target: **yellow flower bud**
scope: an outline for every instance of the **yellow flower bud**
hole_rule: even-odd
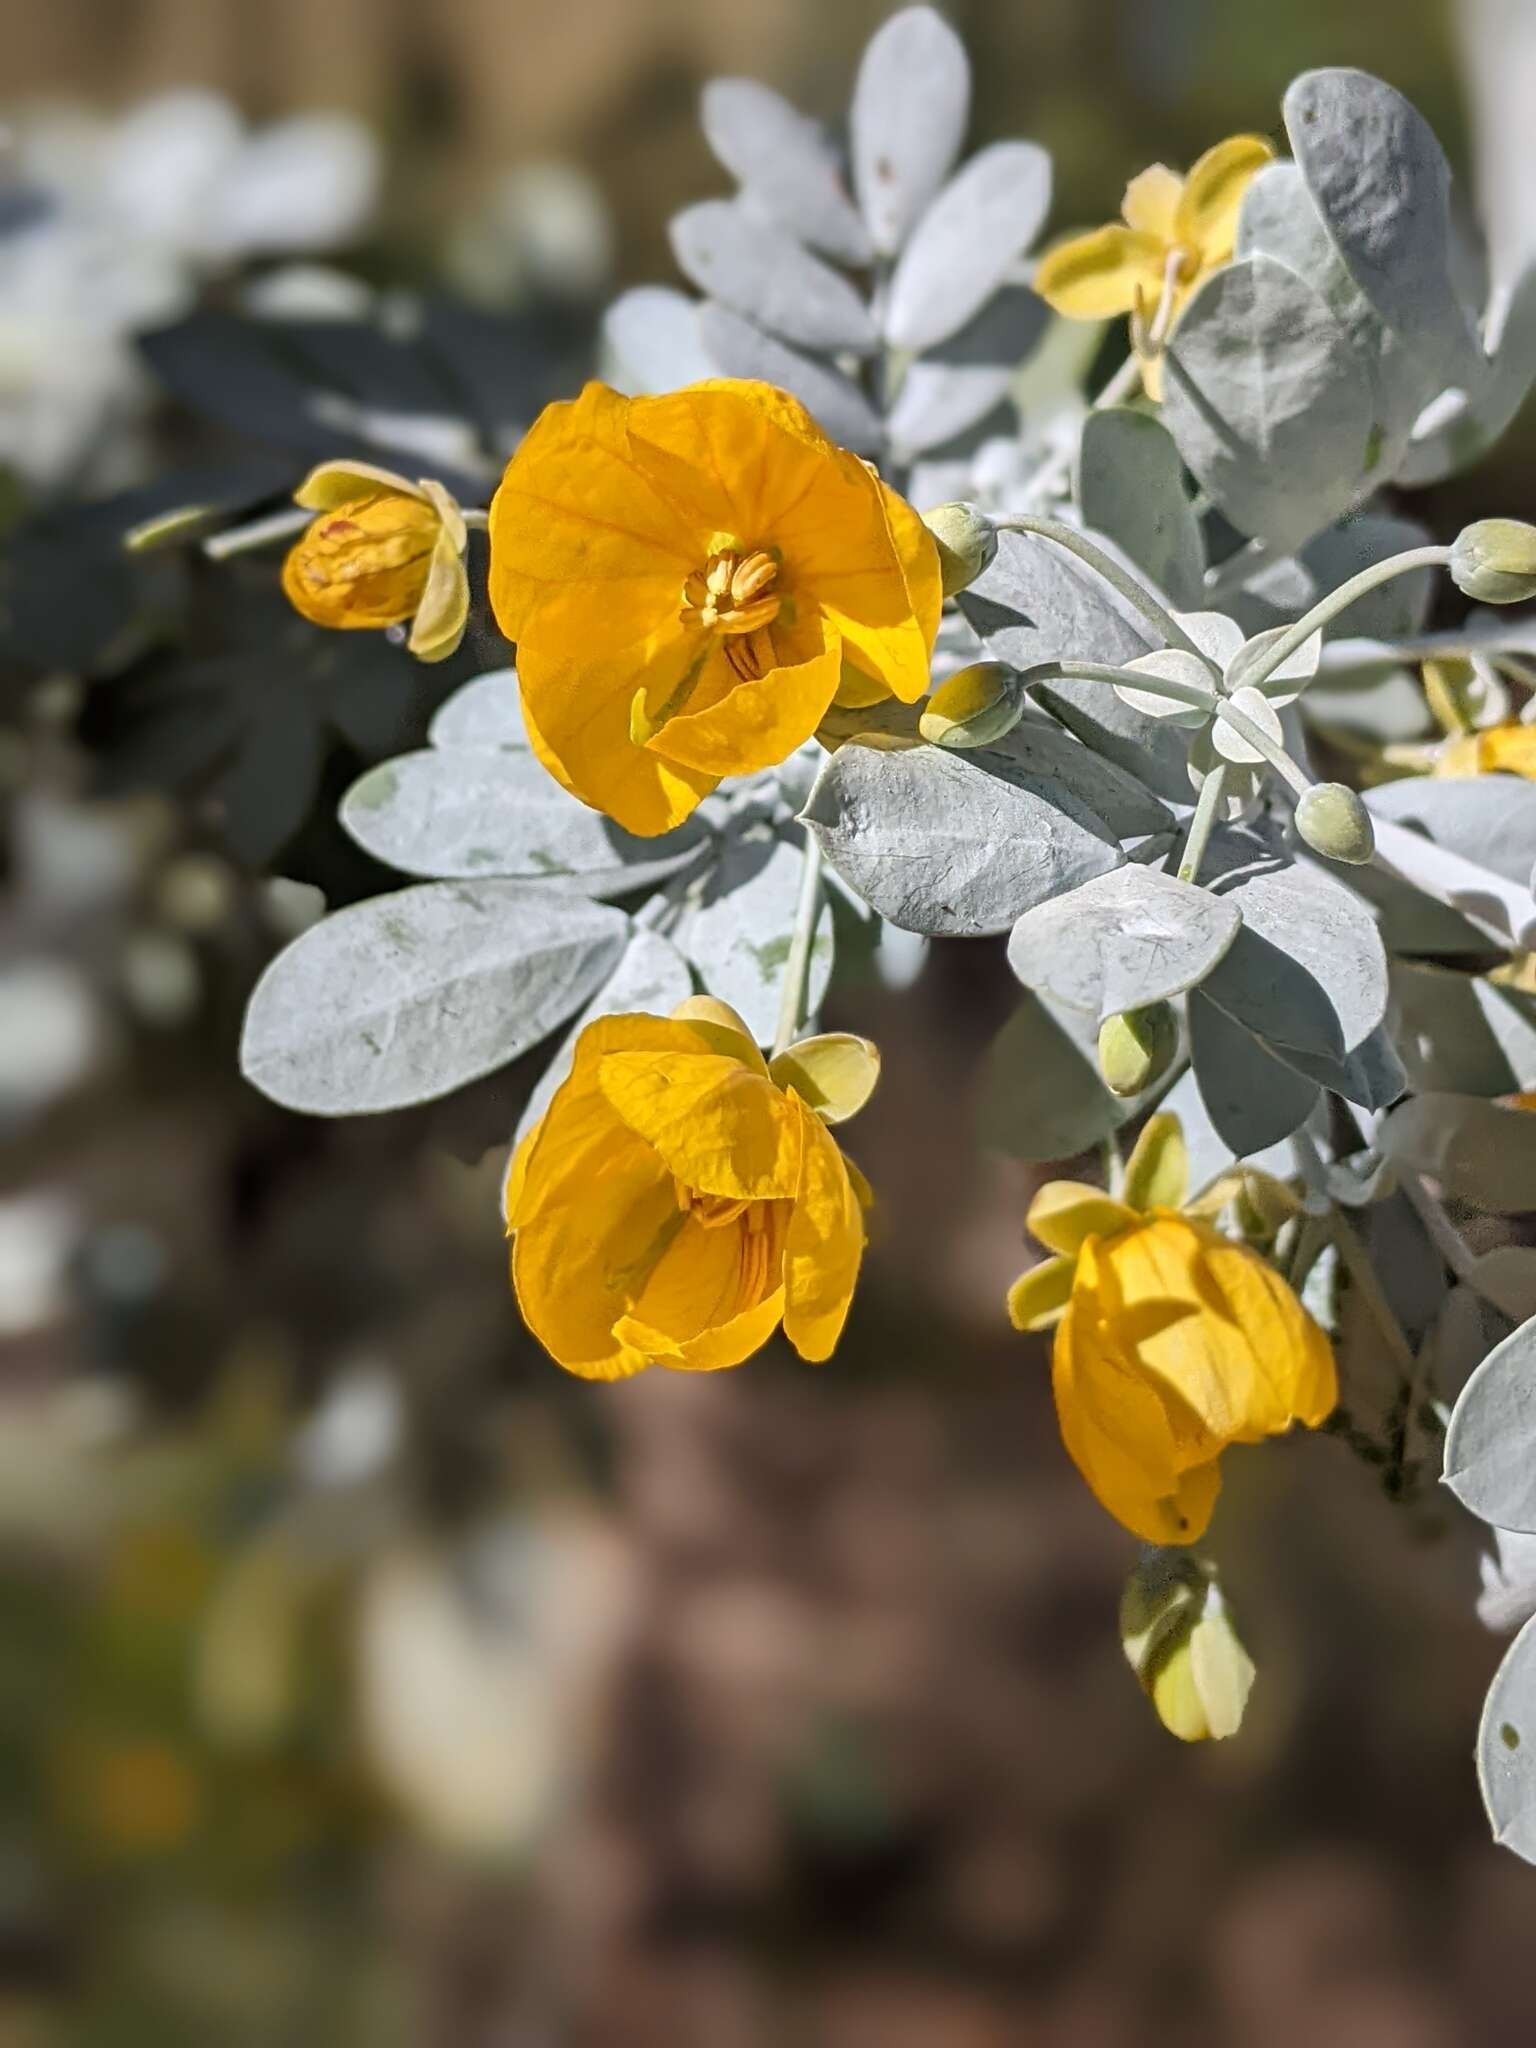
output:
[[[1238,1638],[1210,1569],[1184,1553],[1156,1548],[1145,1555],[1128,1580],[1121,1602],[1120,1629],[1124,1652],[1165,1727],[1183,1742],[1228,1738],[1239,1730],[1256,1671]]]
[[[469,606],[464,515],[443,486],[429,480],[416,484],[369,464],[325,464],[311,473],[295,494],[298,503],[318,513],[287,555],[282,572],[283,590],[295,609],[314,624],[333,629],[378,630],[413,620],[409,650],[423,660],[436,661],[454,652],[462,638]]]
[[[1101,1072],[1108,1088],[1119,1097],[1133,1097],[1152,1085],[1166,1073],[1178,1053],[1179,1036],[1176,1017],[1165,1001],[1109,1017],[1102,1025],[1098,1036],[1098,1053]]]
[[[1478,521],[1464,529],[1452,547],[1449,568],[1453,579],[1462,592],[1478,602],[1494,604],[1515,603],[1536,596],[1536,527],[1522,521],[1501,518]]]
[[[1305,843],[1321,856],[1350,865],[1368,864],[1375,850],[1374,830],[1370,814],[1359,795],[1341,783],[1324,783],[1313,786],[1298,801],[1295,813],[1297,831]]]
[[[939,561],[943,593],[947,598],[966,588],[982,573],[996,554],[997,534],[991,520],[974,506],[959,502],[947,502],[923,514],[923,522],[934,539]]]
[[[946,679],[930,696],[919,718],[919,732],[926,741],[951,749],[973,749],[995,744],[1018,724],[1023,711],[1023,692],[1014,671],[1000,662],[988,661],[974,663]]]

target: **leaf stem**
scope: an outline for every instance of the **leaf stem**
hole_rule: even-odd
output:
[[[814,832],[806,828],[799,891],[784,972],[778,1020],[771,1056],[776,1057],[797,1040],[804,1018],[815,932],[822,901],[822,848]]]
[[[1201,786],[1182,856],[1177,871],[1177,879],[1192,884],[1196,882],[1213,831],[1220,815],[1228,777],[1228,766],[1222,761],[1209,772]]]
[[[1215,674],[1215,666],[1167,609],[1142,584],[1079,531],[1063,522],[1041,515],[1018,513],[995,520],[996,531],[1030,533],[1052,541],[1096,571],[1158,632],[1160,643],[1193,655]]]
[[[1409,550],[1367,567],[1328,594],[1294,623],[1242,677],[1245,685],[1261,689],[1275,671],[1315,633],[1329,624],[1361,597],[1397,577],[1423,568],[1444,566],[1450,559],[1451,549],[1441,544]]]
[[[202,542],[202,551],[209,559],[220,561],[241,552],[262,547],[272,541],[284,539],[308,525],[317,515],[313,508],[289,507],[260,519],[210,536]]]

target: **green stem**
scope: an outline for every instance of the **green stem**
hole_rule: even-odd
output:
[[[1451,548],[1438,545],[1409,550],[1368,567],[1328,594],[1291,626],[1242,677],[1245,685],[1261,689],[1275,671],[1315,633],[1329,624],[1363,596],[1391,580],[1423,568],[1444,566],[1450,560]]]
[[[804,1017],[815,932],[822,895],[821,878],[822,852],[819,840],[808,828],[805,834],[799,892],[781,989],[781,1000],[772,1056],[776,1057],[794,1043],[800,1032]]]
[[[1063,522],[1041,515],[1019,513],[996,521],[996,531],[1029,533],[1051,540],[1081,560],[1109,583],[1157,632],[1162,643],[1193,655],[1215,675],[1215,666],[1166,608],[1130,574],[1080,532]]]
[[[1177,879],[1194,884],[1220,814],[1228,776],[1227,764],[1223,762],[1208,773],[1201,787],[1177,873]]]

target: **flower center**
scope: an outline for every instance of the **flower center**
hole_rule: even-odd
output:
[[[712,553],[703,569],[690,573],[683,585],[681,615],[684,624],[723,636],[726,657],[737,674],[744,679],[760,678],[773,663],[773,646],[767,628],[779,614],[782,598],[777,586],[779,570],[778,556],[764,548],[746,550],[724,549]]]

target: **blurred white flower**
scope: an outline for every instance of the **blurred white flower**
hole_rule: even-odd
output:
[[[6,125],[0,193],[16,200],[0,233],[0,461],[43,489],[70,484],[108,489],[131,480],[137,453],[133,434],[149,389],[131,349],[132,334],[175,318],[188,307],[198,281],[257,255],[318,252],[350,241],[365,225],[377,198],[381,167],[376,143],[362,123],[343,115],[309,114],[251,132],[225,99],[208,91],[180,91],[146,100],[113,122],[75,106],[39,105],[16,111]]]

